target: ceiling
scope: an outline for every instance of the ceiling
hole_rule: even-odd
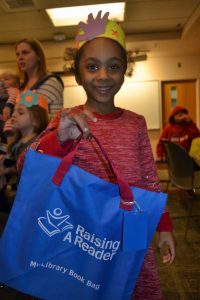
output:
[[[122,26],[125,31],[127,40],[127,47],[140,54],[144,52],[148,52],[152,55],[160,55],[164,53],[168,54],[191,55],[200,55],[200,0],[126,0],[125,19]],[[52,8],[66,6],[74,6],[73,0],[17,0],[0,0],[0,45],[14,43],[18,40],[25,37],[34,37],[38,39],[42,42],[47,41],[53,41],[56,33],[60,32],[65,34],[67,40],[73,40],[78,28],[73,26],[67,27],[54,27],[45,11],[45,8]],[[109,2],[113,2],[112,0],[108,1],[76,0],[76,5],[96,4]]]

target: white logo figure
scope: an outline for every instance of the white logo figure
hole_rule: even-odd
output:
[[[51,237],[52,236],[58,233],[60,233],[68,229],[72,229],[73,227],[73,225],[66,220],[71,216],[67,215],[63,215],[62,217],[62,210],[59,208],[55,208],[51,214],[49,210],[46,211],[46,217],[39,217],[38,219],[38,223],[39,225],[46,234]]]

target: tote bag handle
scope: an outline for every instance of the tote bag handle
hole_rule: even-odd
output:
[[[97,138],[92,134],[92,138],[95,140],[102,152],[102,153],[106,159],[112,171],[116,177],[119,188],[120,196],[120,208],[127,210],[132,210],[133,205],[134,203],[133,194],[129,185],[126,181],[116,169],[107,154],[105,150],[102,146]],[[67,155],[62,159],[52,179],[53,183],[57,185],[61,184],[64,177],[72,163],[81,140],[82,136],[74,143],[74,144]]]

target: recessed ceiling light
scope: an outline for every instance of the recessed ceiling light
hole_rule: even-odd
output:
[[[110,12],[109,17],[118,21],[123,21],[124,19],[125,3],[123,2],[118,2],[116,3],[110,3],[102,4],[90,5],[78,6],[70,7],[66,7],[51,9],[46,9],[46,11],[55,26],[69,26],[76,25],[81,21],[86,21],[89,13],[93,13],[94,16],[96,16],[98,12],[98,11],[102,10],[102,15],[106,12]]]
[[[65,34],[61,32],[58,32],[54,34],[54,40],[58,42],[60,42],[66,40],[66,35]]]

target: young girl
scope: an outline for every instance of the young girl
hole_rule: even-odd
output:
[[[3,110],[3,115],[4,121],[7,121],[11,116],[15,104],[15,100],[18,94],[19,84],[20,86],[19,78],[17,75],[11,72],[3,72],[1,75],[1,76],[3,83],[8,95],[8,98]]]
[[[76,77],[78,84],[82,85],[86,93],[87,97],[85,104],[71,109],[66,109],[53,120],[48,128],[46,135],[41,139],[40,143],[39,150],[51,155],[64,156],[76,139],[83,133],[84,139],[82,139],[74,160],[74,164],[99,177],[110,182],[115,182],[115,179],[99,148],[91,137],[90,133],[94,134],[98,139],[108,154],[111,160],[122,175],[133,186],[137,186],[148,190],[161,191],[147,131],[146,124],[143,116],[134,113],[115,106],[114,101],[115,94],[119,91],[124,81],[124,77],[127,62],[126,57],[124,33],[118,24],[107,19],[108,12],[101,19],[101,12],[99,12],[95,20],[90,13],[87,24],[81,22],[79,32],[76,38],[78,42],[78,49],[75,61]],[[152,248],[150,247],[144,261],[142,269],[135,288],[133,292],[133,299],[142,300],[146,299],[155,300],[162,299],[162,295],[160,289],[153,254]],[[165,211],[158,226],[159,236],[159,245],[160,249],[166,243],[170,250],[163,256],[163,263],[167,263],[171,264],[175,256],[175,249],[172,234],[172,227],[168,212]]]
[[[48,103],[46,99],[42,94],[37,94],[36,92],[28,91],[21,94],[19,100],[16,105],[11,119],[13,128],[17,130],[17,134],[15,140],[11,146],[11,151],[15,159],[17,160],[19,156],[22,152],[26,151],[40,133],[47,127],[48,123]]]
[[[5,72],[0,76],[2,76],[2,80],[8,96],[7,100],[2,111],[4,124],[2,132],[2,134],[7,144],[11,144],[13,137],[13,130],[11,122],[11,117],[16,101],[16,97],[18,96],[19,92],[19,84],[20,86],[19,78],[17,75],[11,72]]]
[[[1,200],[0,207],[1,209],[1,204],[8,208],[8,202],[5,191],[7,183],[11,176],[19,175],[17,171],[16,165],[19,155],[24,156],[25,152],[29,149],[29,147],[40,133],[47,127],[48,123],[48,103],[43,95],[39,95],[33,92],[29,91],[20,95],[19,102],[15,106],[15,108],[11,118],[12,126],[15,130],[15,135],[11,144],[9,146],[7,155],[0,155],[0,192]]]

